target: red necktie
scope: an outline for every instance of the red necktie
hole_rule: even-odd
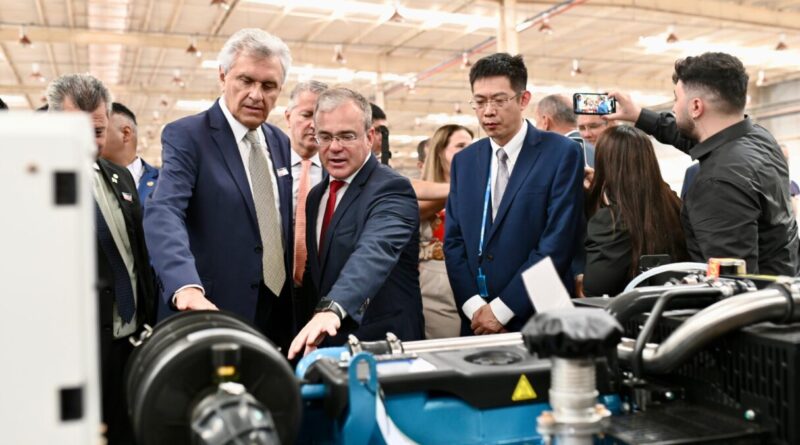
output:
[[[309,173],[311,165],[311,160],[305,159],[301,161],[301,171],[299,179],[299,184],[297,202],[295,217],[294,268],[294,280],[297,285],[301,284],[306,263],[307,255],[306,230],[306,201],[310,186],[310,180]]]
[[[340,188],[346,184],[344,181],[338,180],[334,180],[330,182],[330,189],[320,233],[319,251],[320,255],[323,249],[324,241],[327,230],[335,210],[337,194]]]

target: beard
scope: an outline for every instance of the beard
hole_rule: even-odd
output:
[[[677,128],[682,136],[686,137],[693,140],[697,140],[696,134],[696,125],[694,121],[690,119],[684,114],[683,116],[676,114],[675,116],[676,120],[676,124]]]

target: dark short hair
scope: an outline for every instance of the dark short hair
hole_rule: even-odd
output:
[[[425,162],[426,154],[426,145],[428,144],[429,140],[430,139],[424,139],[418,143],[417,147],[418,161],[421,162]]]
[[[521,55],[513,56],[507,53],[496,53],[482,58],[475,63],[470,70],[469,79],[471,88],[473,88],[475,81],[484,78],[502,76],[509,79],[512,89],[517,92],[525,91],[527,84],[527,70]]]
[[[9,108],[5,102],[0,97],[0,110],[5,110]]]
[[[136,119],[135,114],[128,108],[123,104],[116,102],[112,102],[112,114],[121,114],[127,117],[132,121],[134,125],[138,125]]]
[[[386,120],[387,118],[385,113],[380,107],[373,103],[370,103],[370,105],[372,113],[372,119],[373,121],[378,120]]]
[[[720,111],[728,113],[740,113],[746,105],[747,87],[749,77],[741,61],[737,58],[729,54],[716,52],[708,52],[698,56],[692,56],[676,61],[673,76],[673,83],[681,81],[686,88],[697,88],[705,90],[718,98]]]

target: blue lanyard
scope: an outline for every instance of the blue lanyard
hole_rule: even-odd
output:
[[[488,175],[484,201],[479,244],[478,249],[478,263],[479,261],[478,273],[476,279],[479,296],[485,299],[489,297],[486,277],[483,272],[481,266],[486,225],[488,214],[488,207],[491,196],[491,175]]]
[[[478,256],[480,261],[483,251],[484,239],[486,226],[486,222],[488,214],[488,206],[491,199],[491,174],[487,180],[485,192],[485,196],[483,208],[483,213],[481,225],[480,237],[478,249]]]

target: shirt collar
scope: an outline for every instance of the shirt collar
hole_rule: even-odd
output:
[[[142,171],[143,169],[143,165],[142,160],[141,158],[137,156],[134,161],[133,161],[128,165],[128,169],[133,173],[138,173]]]
[[[690,149],[689,153],[694,160],[704,157],[716,149],[726,144],[730,141],[738,138],[752,131],[753,129],[753,123],[746,115],[743,120],[724,129],[715,134],[703,142],[696,145]]]
[[[504,147],[496,143],[494,139],[489,138],[494,156],[500,148],[503,148],[507,155],[511,164],[514,164],[522,147],[527,134],[528,125],[527,121],[523,119],[522,124],[520,129]]]
[[[234,135],[237,144],[243,140],[246,135],[250,130],[235,118],[227,107],[224,96],[219,97],[219,103],[223,113]],[[259,134],[262,132],[258,132]]]
[[[302,159],[296,152],[293,148],[290,152],[291,166],[299,165]],[[319,153],[317,151],[310,159],[313,165],[321,167],[321,162],[319,157]]]

